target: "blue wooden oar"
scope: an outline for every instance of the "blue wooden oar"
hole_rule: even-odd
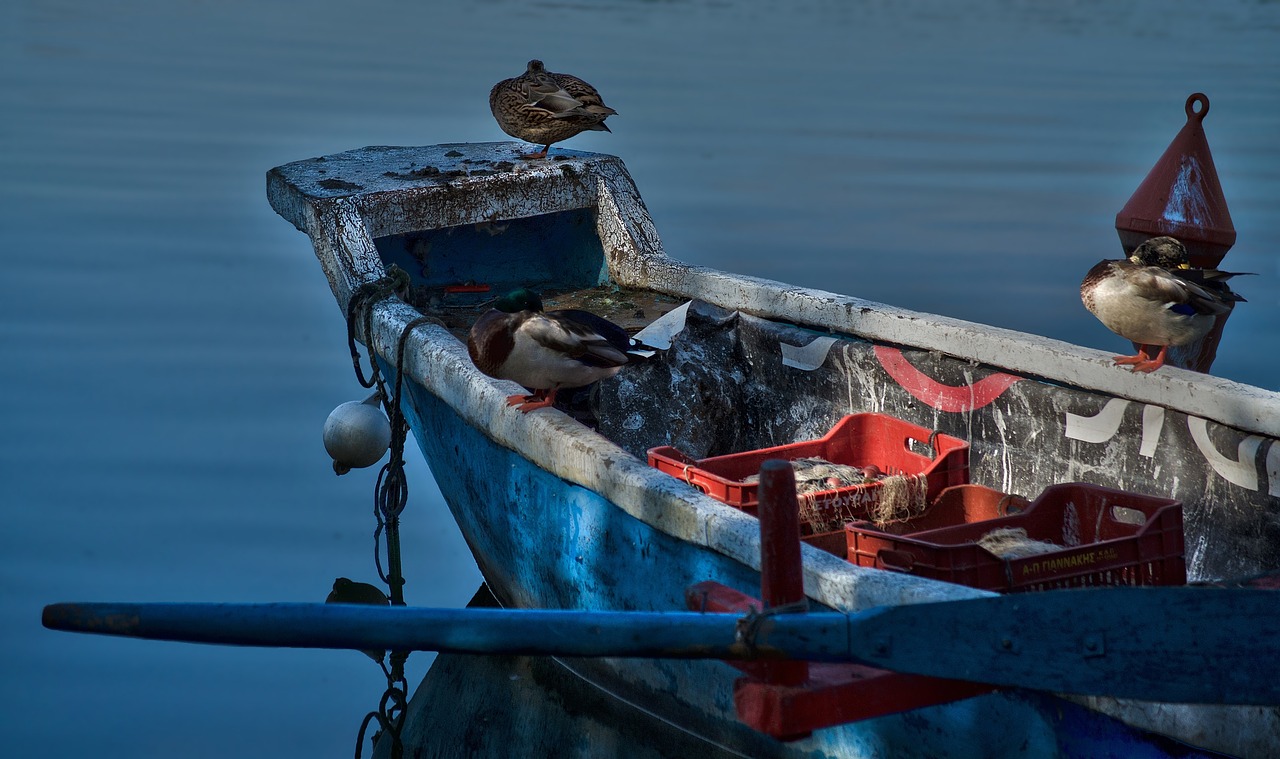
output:
[[[1064,693],[1101,695],[1183,703],[1280,704],[1280,681],[1272,665],[1280,659],[1280,594],[1263,590],[1179,587],[1070,590],[879,608],[857,613],[779,614],[752,619],[731,614],[372,607],[328,604],[151,604],[95,603],[56,604],[44,608],[43,623],[53,629],[180,641],[278,647],[426,650],[481,654],[743,659],[791,658],[818,661],[853,661],[902,672]]]

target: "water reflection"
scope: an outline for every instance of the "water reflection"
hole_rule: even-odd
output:
[[[755,747],[761,756],[777,753],[765,740],[752,747],[749,731],[721,736],[713,727],[697,737],[652,713],[604,691],[574,669],[572,660],[547,657],[440,654],[416,691],[403,730],[404,743],[467,756],[532,756],[579,757],[624,756],[636,759],[659,759],[663,757],[703,757],[711,759],[741,757]],[[499,605],[483,584],[467,606],[471,608],[494,608]],[[383,759],[392,756],[390,742],[380,742],[374,755]]]

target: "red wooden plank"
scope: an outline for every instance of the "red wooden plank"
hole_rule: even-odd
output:
[[[764,462],[760,470],[759,499],[759,525],[761,540],[762,599],[766,609],[774,610],[789,607],[791,612],[808,610],[804,593],[798,508],[793,467],[788,461],[774,459]],[[790,660],[765,663],[763,679],[767,682],[784,686],[799,686],[807,681],[809,673],[809,662]]]

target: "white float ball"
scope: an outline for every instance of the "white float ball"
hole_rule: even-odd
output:
[[[380,407],[380,396],[376,393],[363,401],[352,401],[341,404],[332,411],[324,424],[323,435],[324,447],[332,458],[335,472],[340,475],[354,468],[365,468],[379,461],[388,449],[391,439],[390,423]]]

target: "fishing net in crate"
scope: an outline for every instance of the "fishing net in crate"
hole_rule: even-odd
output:
[[[680,479],[720,501],[754,514],[757,506],[758,473],[761,465],[770,458],[790,461],[796,470],[803,534],[812,535],[838,531],[848,519],[868,519],[881,524],[908,519],[924,510],[931,496],[950,486],[968,482],[968,445],[965,441],[883,414],[868,412],[844,416],[820,439],[695,460],[669,445],[648,450],[649,465]]]
[[[799,515],[803,533],[816,534],[840,530],[845,522],[852,519],[866,519],[879,526],[908,520],[922,513],[928,507],[929,479],[923,474],[885,473],[876,465],[839,464],[817,457],[809,457],[790,461],[795,474]],[[743,481],[748,484],[758,483],[758,475],[751,475]]]

